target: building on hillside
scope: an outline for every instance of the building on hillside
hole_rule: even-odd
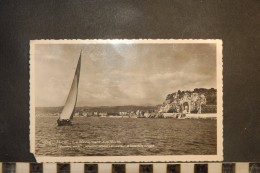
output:
[[[180,97],[178,93],[174,93],[171,98],[166,99],[166,100],[161,107],[159,111],[161,113],[201,113],[201,106],[206,104],[207,103],[206,98],[203,94],[194,93],[190,93],[186,92]]]
[[[108,113],[106,112],[99,112],[99,116],[103,117],[108,115]]]

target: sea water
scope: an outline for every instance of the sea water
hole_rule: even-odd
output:
[[[75,117],[72,122],[73,126],[57,126],[57,117],[36,117],[35,142],[35,150],[37,155],[46,156],[115,156],[138,155],[211,155],[216,154],[216,120],[204,119],[161,119],[139,118],[118,118],[84,117]]]

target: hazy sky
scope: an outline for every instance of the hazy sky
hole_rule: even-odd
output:
[[[165,100],[166,95],[181,90],[192,90],[195,88],[216,88],[216,44],[178,44],[87,44],[83,45],[69,44],[37,44],[35,47],[35,86],[36,106],[63,106],[67,98],[81,49],[82,49],[82,59],[78,98],[77,106],[103,106],[126,105],[155,105],[160,104]]]

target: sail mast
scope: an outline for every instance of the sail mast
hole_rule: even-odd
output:
[[[81,62],[81,58],[82,50],[81,50],[77,66],[74,77],[74,79],[77,75],[77,87],[76,98],[73,111],[70,117],[70,119],[72,119],[75,112],[76,102],[77,104],[78,92],[79,81],[80,75]]]
[[[77,100],[78,90],[79,80],[80,74],[81,60],[81,56],[82,52],[81,50],[77,65],[74,76],[70,90],[66,101],[62,111],[60,115],[59,120],[69,120],[73,118],[73,115],[74,113]]]

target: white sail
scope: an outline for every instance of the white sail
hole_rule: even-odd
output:
[[[62,120],[69,120],[73,118],[73,114],[74,114],[75,107],[77,100],[78,91],[79,79],[80,74],[81,58],[81,53],[80,55],[77,66],[73,80],[70,91],[65,104],[63,109],[60,115],[59,119]]]

